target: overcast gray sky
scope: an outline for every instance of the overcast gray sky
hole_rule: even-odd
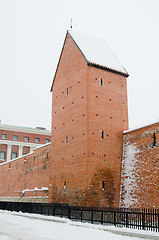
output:
[[[40,126],[44,126],[49,130],[51,126],[51,97],[50,88],[66,32],[70,25],[70,19],[73,18],[73,30],[79,32],[105,39],[112,48],[130,75],[128,78],[128,93],[129,121],[130,129],[151,122],[159,121],[159,109],[158,105],[159,93],[159,78],[158,74],[159,66],[159,0],[54,0],[0,0],[0,120],[5,124],[33,127]]]

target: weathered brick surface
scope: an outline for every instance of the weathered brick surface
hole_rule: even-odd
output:
[[[51,148],[52,154],[49,198],[49,202],[66,202],[73,205],[118,206],[119,204],[121,169],[123,136],[122,131],[128,129],[127,100],[127,94],[126,77],[90,66],[88,66],[86,61],[77,47],[71,38],[67,36],[58,68],[55,78],[52,93],[52,144]],[[100,81],[102,77],[104,85],[100,87]],[[104,138],[103,140],[101,131],[104,131]],[[101,188],[104,181],[104,190]],[[66,143],[66,137],[68,137],[68,143]]]
[[[158,196],[159,186],[159,129],[159,122],[133,131],[128,132],[124,134],[124,149],[123,166],[121,188],[121,201],[120,205],[123,207],[151,208],[159,208],[159,200]],[[154,145],[154,134],[155,133],[156,142]]]
[[[24,197],[28,201],[39,201],[38,197],[43,197],[47,198],[49,192],[44,190],[39,191],[34,188],[40,189],[43,187],[49,187],[49,176],[50,172],[49,168],[50,154],[50,143],[48,145],[35,149],[33,153],[0,165],[0,200],[3,199],[2,197],[20,198],[22,202]],[[29,189],[29,191],[25,191],[23,190]]]
[[[128,130],[127,95],[127,88],[126,77],[119,74],[104,70],[88,65],[84,57],[70,36],[67,35],[60,61],[58,66],[52,91],[52,131],[51,144],[35,150],[33,154],[28,155],[13,161],[0,165],[0,201],[3,197],[13,199],[17,198],[20,202],[27,198],[27,201],[46,201],[47,197],[49,202],[62,203],[68,203],[72,205],[100,206],[111,207],[118,207],[120,199],[121,173],[122,167],[123,145],[123,130]],[[49,191],[23,191],[27,189],[31,190],[43,187],[49,187]],[[23,153],[29,151],[25,147]]]

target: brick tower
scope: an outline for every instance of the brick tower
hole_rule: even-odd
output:
[[[52,86],[52,147],[51,145],[52,157],[50,171],[50,179],[49,202],[69,203],[71,205],[103,206],[108,207],[119,207],[119,202],[121,175],[121,169],[123,149],[123,131],[128,129],[127,90],[127,85],[126,78],[128,74],[105,41],[80,34],[71,31],[67,31],[64,43]]]

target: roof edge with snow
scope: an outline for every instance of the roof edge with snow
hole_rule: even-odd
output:
[[[68,33],[71,38],[83,56],[89,66],[95,67],[104,70],[121,75],[126,77],[130,76],[129,75],[116,56],[107,44],[105,40],[95,38],[81,34],[74,33],[72,30],[67,30],[63,45],[59,59],[55,73],[50,91],[52,91],[54,82],[58,68],[62,54],[66,40]],[[90,46],[89,42],[90,43],[94,41],[94,45]],[[103,50],[101,46],[105,47]],[[109,57],[111,58],[109,63]],[[100,47],[100,43],[102,43],[101,45]],[[96,51],[96,52],[93,51],[97,50]]]
[[[155,125],[159,125],[159,120],[158,122],[150,123],[146,125],[141,126],[137,128],[132,129],[124,131],[123,133],[124,135],[130,133],[135,132],[133,131],[137,131],[148,127],[153,127]]]

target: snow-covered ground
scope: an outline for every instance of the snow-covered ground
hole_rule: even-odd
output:
[[[74,222],[70,220],[66,219],[62,219],[57,217],[37,215],[38,214],[28,214],[5,211],[0,210],[0,240],[81,240],[85,239],[90,240],[98,240],[96,239],[105,240],[124,240],[151,239],[159,239],[159,233],[148,232],[122,228],[117,228],[108,226],[94,225],[86,223]]]

